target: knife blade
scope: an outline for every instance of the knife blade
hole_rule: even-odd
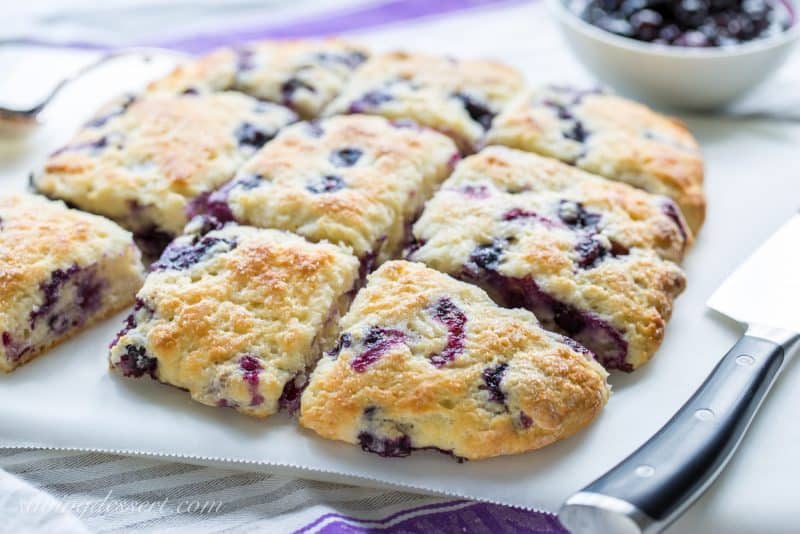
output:
[[[723,358],[696,392],[652,438],[607,473],[567,499],[559,512],[560,521],[574,534],[595,533],[621,534],[661,532],[700,496],[722,470],[737,448],[769,390],[800,344],[800,313],[796,310],[800,297],[800,214],[796,214],[732,274],[724,281],[707,302],[708,307],[748,326],[746,332]]]

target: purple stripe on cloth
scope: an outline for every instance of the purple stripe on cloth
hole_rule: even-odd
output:
[[[354,521],[368,521],[372,523],[383,523],[388,522],[402,515],[425,510],[433,510],[437,508],[449,507],[469,502],[464,500],[449,501],[425,505],[411,508],[397,512],[381,519],[367,520],[361,520],[354,517],[336,513],[330,513],[324,514],[311,523],[293,533],[300,534],[307,532],[327,519],[332,518],[336,518]]]
[[[305,19],[277,25],[256,27],[217,34],[201,35],[185,39],[156,43],[155,46],[170,48],[192,53],[201,53],[220,46],[267,38],[295,38],[330,35],[361,29],[369,28],[474,8],[525,3],[533,0],[390,0],[368,5],[321,14]]]
[[[436,532],[442,534],[462,534],[466,532],[490,532],[494,534],[516,533],[521,534],[568,534],[555,516],[484,503],[473,503],[457,510],[445,510],[437,509],[417,514],[390,524],[386,519],[379,522],[383,525],[375,526],[376,521],[352,519],[336,519],[326,523],[316,531],[326,534],[400,534]],[[299,532],[304,532],[314,527],[309,526]],[[371,526],[361,526],[357,523],[363,523]],[[319,520],[312,525],[319,526]]]

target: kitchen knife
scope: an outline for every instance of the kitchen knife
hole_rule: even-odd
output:
[[[719,287],[707,303],[709,307],[748,326],[744,335],[722,359],[697,391],[656,435],[606,474],[566,500],[559,513],[560,521],[574,534],[594,534],[651,533],[663,530],[697,499],[722,470],[737,448],[762,402],[782,369],[787,365],[800,340],[800,217],[799,213],[789,221]]]

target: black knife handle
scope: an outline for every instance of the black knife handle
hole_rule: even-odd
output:
[[[711,374],[697,391],[656,435],[607,473],[567,500],[558,516],[573,533],[594,532],[656,532],[666,527],[681,511],[695,500],[714,479],[734,452],[782,366],[785,351],[779,343],[744,335],[719,363]]]

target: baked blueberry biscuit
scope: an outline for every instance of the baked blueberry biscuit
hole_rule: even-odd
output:
[[[595,90],[580,91],[572,88],[551,86],[533,90],[516,98],[494,122],[487,139],[487,143],[505,145],[559,159],[601,176],[626,183],[653,193],[669,196],[677,202],[694,232],[701,227],[705,214],[705,199],[703,191],[703,161],[696,141],[684,125],[677,120],[656,113],[640,104]]]
[[[378,114],[391,119],[410,119],[451,136],[464,152],[471,152],[486,133],[495,117],[514,94],[523,88],[523,76],[517,71],[501,63],[485,60],[466,60],[401,52],[394,52],[374,56],[355,74],[340,96],[326,109],[325,114],[356,113]]]
[[[179,234],[187,222],[187,205],[190,200],[207,193],[231,179],[241,164],[285,125],[295,120],[295,114],[285,107],[261,102],[238,93],[174,96],[166,95],[129,98],[106,107],[79,132],[70,143],[53,154],[46,163],[43,173],[33,178],[33,186],[48,196],[64,200],[81,209],[110,217],[139,236],[163,239]]]
[[[69,209],[63,203],[49,201],[40,196],[13,194],[0,196],[0,358],[0,369],[9,372],[30,360],[51,346],[69,338],[79,330],[131,304],[143,280],[143,270],[139,251],[134,244],[131,235],[107,219]]]
[[[337,345],[320,360],[302,397],[300,423],[323,437],[361,445],[362,449],[385,456],[405,456],[415,449],[436,449],[461,458],[478,459],[533,450],[570,436],[593,421],[607,401],[609,390],[604,369],[594,360],[590,352],[570,339],[544,330],[527,310],[498,308],[483,291],[419,264],[392,260],[374,272],[341,322],[341,334]]]
[[[674,299],[685,287],[685,277],[674,261],[679,261],[692,236],[671,200],[584,173],[558,161],[503,147],[491,147],[463,161],[431,200],[413,230],[414,242],[407,252],[407,257],[481,286],[504,305],[521,306],[533,311],[545,327],[570,336],[594,352],[606,368],[630,371],[647,361],[661,344]]]
[[[315,117],[340,91],[353,72],[366,60],[368,53],[365,48],[337,39],[320,40],[269,41],[253,42],[234,48],[221,49],[179,67],[165,78],[152,83],[148,89],[155,92],[164,91],[176,93],[233,90],[241,91],[255,97],[288,106],[305,118]]]
[[[353,115],[336,117],[317,122],[301,123],[286,129],[242,167],[236,179],[209,197],[203,208],[222,221],[233,220],[252,226],[281,229],[297,233],[315,242],[324,240],[349,247],[362,260],[365,273],[375,261],[381,262],[399,253],[410,231],[408,227],[434,189],[450,173],[458,155],[455,145],[446,136],[405,123],[395,124],[381,117]]]
[[[113,369],[127,377],[150,376],[162,382],[188,390],[193,399],[207,405],[232,407],[245,414],[262,417],[276,413],[280,407],[296,410],[308,370],[337,339],[336,323],[350,302],[358,268],[358,260],[334,245],[312,244],[293,234],[233,225],[210,224],[210,220],[198,217],[187,225],[187,233],[171,243],[157,262],[152,265],[144,286],[137,296],[135,308],[110,348],[110,362]]]

